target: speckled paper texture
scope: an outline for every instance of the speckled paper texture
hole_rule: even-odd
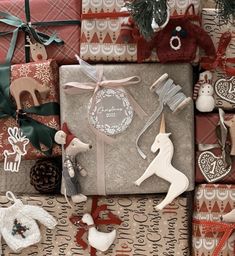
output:
[[[107,232],[113,229],[117,229],[117,237],[108,251],[104,253],[97,251],[96,256],[151,256],[160,256],[164,255],[171,256],[190,256],[188,239],[190,222],[188,214],[191,210],[186,197],[179,197],[170,205],[164,210],[160,212],[153,208],[159,203],[162,198],[160,197],[145,195],[147,196],[129,197],[103,197],[98,199],[98,205],[106,204],[111,212],[118,216],[123,222],[119,225],[99,226],[99,231]],[[91,206],[92,200],[90,197],[86,203],[76,204],[71,210],[64,197],[42,196],[22,196],[21,198],[24,204],[37,205],[42,207],[56,218],[58,224],[53,231],[40,224],[40,229],[42,237],[41,242],[25,249],[20,253],[13,253],[6,244],[2,240],[3,254],[5,256],[15,255],[28,256],[90,256],[90,246],[85,251],[75,243],[75,236],[78,228],[69,222],[69,217],[73,214],[81,216],[85,213],[91,211]],[[0,199],[0,207],[6,207],[12,205],[4,195]],[[87,243],[87,236],[85,233],[83,239]],[[164,225],[164,229],[160,228]]]
[[[38,193],[30,183],[30,170],[32,166],[36,163],[36,160],[26,160],[22,161],[20,166],[19,168],[19,172],[15,173],[17,172],[4,171],[4,164],[0,162],[0,194],[9,190],[14,192],[15,193],[20,193],[33,194]]]
[[[158,105],[157,95],[149,90],[150,86],[163,74],[167,72],[172,79],[183,87],[183,91],[187,96],[191,96],[192,92],[192,70],[190,65],[186,64],[175,65],[147,64],[138,65],[138,64],[120,65],[104,65],[104,74],[107,79],[119,79],[140,74],[142,82],[138,85],[132,86],[127,86],[129,91],[135,99],[142,107],[149,116],[142,121],[135,113],[133,121],[126,131],[114,137],[117,140],[111,145],[106,144],[104,149],[105,157],[104,161],[105,165],[104,169],[106,182],[106,194],[138,194],[167,192],[169,187],[169,183],[156,176],[153,176],[142,183],[140,187],[134,186],[134,181],[141,176],[155,156],[150,150],[152,144],[156,136],[159,132],[160,120],[159,118],[142,137],[140,143],[141,149],[147,154],[147,160],[143,160],[138,153],[135,146],[135,141],[140,131],[152,113],[157,109]],[[88,177],[81,177],[82,192],[87,195],[92,195],[97,194],[97,179],[96,152],[96,137],[90,129],[88,123],[88,119],[87,108],[89,100],[92,96],[91,92],[75,95],[65,95],[62,88],[63,84],[74,81],[81,82],[86,82],[90,81],[77,65],[71,66],[62,66],[60,69],[60,85],[61,107],[61,114],[62,122],[66,121],[71,131],[82,140],[93,145],[93,149],[78,156],[80,163],[84,166],[88,173]],[[190,182],[188,190],[193,190],[194,186],[194,149],[193,138],[194,134],[193,123],[193,103],[178,114],[172,114],[168,107],[165,107],[166,131],[172,133],[171,137],[174,147],[173,165],[187,176]]]

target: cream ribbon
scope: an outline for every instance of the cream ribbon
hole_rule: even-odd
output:
[[[130,94],[128,91],[123,88],[130,85],[135,85],[139,84],[141,80],[139,76],[134,76],[116,80],[106,80],[103,74],[103,65],[96,65],[96,73],[93,67],[80,59],[79,60],[81,69],[83,70],[85,74],[91,78],[95,82],[86,82],[82,83],[78,82],[69,82],[62,86],[66,94],[74,95],[75,94],[82,94],[89,91],[93,93],[91,100],[91,105],[90,110],[92,109],[95,103],[95,98],[98,91],[102,88],[112,88],[114,89],[121,88],[125,90],[127,96],[134,110],[142,120],[147,115],[141,107]],[[99,131],[91,125],[91,129],[96,135],[97,146],[96,150],[97,154],[96,156],[97,160],[97,191],[98,195],[106,195],[106,188],[105,173],[104,166],[105,168],[104,159],[104,148],[105,144],[103,143],[111,144],[115,142],[115,139],[112,138]],[[85,66],[84,71],[83,66]]]

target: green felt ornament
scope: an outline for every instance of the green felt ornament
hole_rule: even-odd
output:
[[[148,40],[153,36],[154,32],[156,32],[157,28],[161,29],[160,28],[165,26],[169,18],[169,11],[166,0],[136,0],[132,1],[128,1],[125,5],[130,13],[140,32],[143,37]]]

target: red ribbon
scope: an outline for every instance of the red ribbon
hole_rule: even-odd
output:
[[[213,252],[212,256],[219,256],[220,253],[226,242],[233,232],[234,230],[235,232],[235,224],[230,224],[221,222],[211,221],[198,220],[194,219],[193,222],[193,224],[202,225],[204,228],[205,234],[213,232],[222,232],[223,234],[223,235],[218,244]],[[234,256],[235,254],[235,243],[234,245]]]
[[[226,50],[230,43],[232,39],[232,35],[230,32],[226,32],[222,34],[219,42],[218,47],[217,53],[215,58],[207,57],[203,57],[201,60],[201,64],[204,69],[210,70],[218,68],[220,68],[225,71],[227,75],[234,76],[235,74],[235,67],[232,67],[228,65],[228,63],[235,64],[235,58],[227,58],[226,55]]]
[[[119,225],[123,222],[120,219],[109,210],[108,210],[108,206],[104,204],[99,206],[98,205],[98,199],[96,196],[92,201],[92,205],[91,214],[93,218],[95,226],[101,225],[105,225],[114,224]],[[81,227],[80,226],[76,236],[76,241],[83,249],[83,250],[87,249],[88,245],[83,239],[83,235],[87,232],[88,229],[86,225],[85,225]],[[77,222],[82,220],[81,219],[79,216],[78,216],[74,215],[70,217],[70,221],[74,224],[77,225]],[[100,211],[101,212],[105,212],[103,211],[108,211],[108,218],[107,219],[103,219],[99,218]],[[91,247],[90,251],[90,255],[92,256],[96,256],[96,249],[92,247]]]

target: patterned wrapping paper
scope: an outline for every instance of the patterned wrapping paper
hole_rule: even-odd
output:
[[[150,196],[136,197],[103,197],[98,199],[98,205],[106,204],[113,214],[117,215],[123,222],[119,225],[99,226],[99,230],[108,232],[115,228],[117,229],[117,237],[114,243],[106,253],[97,252],[96,256],[106,256],[123,255],[127,256],[138,255],[159,255],[190,256],[189,250],[189,240],[188,242],[190,224],[188,213],[192,210],[187,198],[183,197],[178,198],[164,210],[160,212],[153,210],[162,197]],[[58,223],[57,227],[52,231],[41,225],[42,239],[39,244],[26,248],[20,253],[14,253],[14,255],[21,255],[23,256],[36,255],[49,256],[61,255],[68,256],[76,255],[89,256],[89,247],[85,251],[75,243],[75,237],[77,229],[68,219],[73,214],[81,216],[85,213],[91,211],[91,206],[92,200],[90,197],[86,203],[76,204],[72,210],[63,197],[43,196],[22,196],[23,202],[41,206],[50,213],[57,219]],[[11,205],[4,195],[0,199],[1,206],[5,207]],[[3,251],[4,255],[13,255],[7,245],[3,243]],[[87,241],[85,234],[83,239]]]
[[[45,99],[40,98],[42,103],[55,102],[59,102],[58,76],[58,66],[54,60],[48,60],[44,62],[35,62],[24,64],[17,64],[11,66],[11,81],[15,81],[13,80],[24,77],[30,77],[50,88],[50,90]],[[16,120],[11,117],[8,117],[0,119],[0,161],[3,161],[4,157],[3,155],[3,151],[6,150],[12,151],[12,147],[7,138],[9,137],[7,130],[10,127],[18,127]],[[59,129],[60,123],[59,116],[41,116],[33,114],[32,118],[52,128]],[[30,160],[45,157],[40,151],[33,147],[33,146],[30,142],[26,147],[27,154],[22,157],[26,160]],[[33,102],[31,96],[26,93],[22,93],[21,100],[22,105],[25,109],[33,106]],[[53,149],[53,155],[61,155],[61,148],[56,144]]]
[[[64,21],[73,20],[80,20],[81,8],[81,0],[30,0],[30,4],[31,20],[33,22],[52,21],[56,21],[60,20]],[[65,26],[60,26],[42,27],[38,28],[39,31],[46,33],[50,35],[54,32],[56,32],[59,38],[63,39],[66,44],[58,46],[56,45],[51,45],[46,48],[47,50],[48,58],[55,59],[60,64],[67,64],[74,63],[75,61],[74,55],[79,53],[80,47],[80,25],[67,25]],[[9,0],[0,0],[0,11],[8,12],[20,18],[24,21],[25,20],[24,1],[26,0],[19,0],[15,1]],[[23,32],[19,32],[19,37],[17,43],[16,50],[12,62],[13,64],[20,63],[25,63],[25,42]],[[4,36],[0,38],[0,62],[4,62],[8,50],[12,34],[8,36]],[[8,27],[0,23],[0,31],[5,31],[12,30],[12,27]]]
[[[194,219],[201,220],[220,221],[220,216],[229,212],[235,208],[235,185],[222,185],[220,184],[216,185],[202,184],[197,187],[195,193],[195,200]],[[193,226],[193,256],[212,256],[212,253],[222,236],[222,233],[210,233],[205,237],[202,226],[195,223]],[[222,256],[234,256],[234,239],[231,237],[226,243],[219,255]]]
[[[191,65],[187,64],[174,65],[150,64],[118,64],[114,65],[104,65],[104,74],[107,79],[120,79],[136,75],[141,75],[141,84],[133,86],[128,86],[128,90],[135,99],[149,116],[142,120],[135,114],[131,124],[125,131],[120,134],[113,136],[117,140],[111,145],[105,144],[104,151],[104,168],[107,194],[131,194],[158,193],[167,192],[170,184],[155,175],[143,182],[139,188],[134,183],[143,173],[156,155],[150,152],[150,148],[156,136],[159,132],[160,118],[155,122],[142,137],[140,141],[141,148],[147,156],[146,160],[142,159],[135,146],[135,142],[138,135],[148,119],[158,107],[158,103],[157,96],[149,90],[150,86],[164,73],[168,73],[171,78],[178,84],[182,85],[184,93],[188,96],[192,94],[192,72]],[[87,152],[79,155],[79,161],[88,173],[88,177],[81,177],[80,181],[82,188],[82,192],[87,195],[94,195],[98,194],[97,181],[101,174],[97,173],[96,137],[89,127],[88,120],[88,103],[92,96],[92,93],[87,93],[75,95],[67,95],[61,87],[60,95],[61,97],[61,123],[66,121],[70,130],[84,142],[92,144],[93,148]],[[166,131],[172,133],[171,138],[174,145],[174,154],[172,162],[175,167],[181,171],[188,177],[190,184],[188,188],[189,192],[194,189],[194,146],[193,103],[187,106],[184,110],[174,116],[167,106],[164,111],[166,120]],[[91,81],[82,71],[78,64],[73,66],[60,66],[60,86],[69,82],[89,82]]]
[[[234,110],[235,106],[235,99],[233,91],[235,90],[235,78],[228,75],[222,70],[217,68],[217,69],[213,71],[213,83],[215,91],[214,95],[216,107],[230,110]],[[225,24],[221,21],[216,13],[216,9],[203,8],[202,13],[202,26],[208,33],[211,37],[216,49],[218,48],[219,41],[222,34],[229,31],[234,34],[235,28],[231,23]],[[226,50],[226,58],[235,58],[235,39],[233,36],[229,45]],[[232,66],[232,64],[228,62],[227,65]]]
[[[218,125],[219,119],[219,115],[215,113],[212,113],[208,114],[198,114],[196,115],[195,124],[196,130],[195,128],[196,136],[196,145],[197,149],[196,156],[196,182],[200,183],[204,183],[207,182],[199,167],[199,162],[203,167],[203,157],[201,161],[199,161],[200,154],[201,155],[205,151],[199,151],[198,146],[200,144],[218,144],[218,141],[216,133],[216,126]],[[219,181],[217,182],[230,184],[231,183],[235,183],[235,161],[233,161],[232,164],[232,169],[229,174]],[[216,162],[216,157],[220,157],[221,155],[221,149],[217,148],[215,149],[210,149],[209,151],[213,154],[214,154],[213,160],[210,167],[210,171],[211,171],[213,166],[212,164],[215,160]],[[233,116],[233,114],[225,114],[225,120],[230,120]]]
[[[125,43],[120,44],[118,41],[118,37],[120,32],[121,18],[105,19],[86,19],[82,19],[81,34],[81,45],[80,52],[81,56],[84,60],[97,62],[95,61],[113,62],[111,61],[120,62],[137,62],[137,45],[134,43],[125,44]],[[82,0],[82,14],[106,12],[110,13],[115,12],[119,12],[124,3],[125,0],[115,0],[117,1],[101,0],[96,1],[90,0]],[[198,15],[200,11],[200,0],[169,0],[168,2],[170,9],[171,15],[180,15],[184,14],[188,6],[192,3],[195,5],[195,11]],[[145,61],[150,61],[159,62],[155,49],[150,58]],[[198,58],[194,61],[197,62]]]

